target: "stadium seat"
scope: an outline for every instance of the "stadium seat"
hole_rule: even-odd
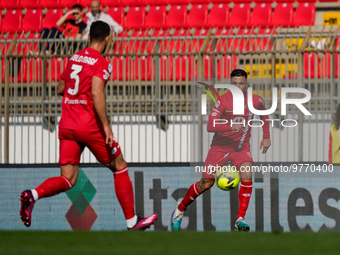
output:
[[[48,9],[48,10],[45,16],[43,23],[42,28],[46,28],[51,29],[52,27],[56,27],[56,23],[63,15],[63,10],[61,9]]]
[[[36,9],[42,8],[42,5],[41,0],[21,0],[20,2],[20,6],[21,8]]]
[[[120,0],[120,4],[123,6],[138,6],[143,5],[142,2],[144,1],[138,0]]]
[[[231,0],[212,0],[209,2],[218,4],[221,3],[230,3],[234,1]]]
[[[177,5],[175,6],[171,6],[171,7],[168,13],[165,26],[168,28],[181,28],[186,26],[187,10],[187,9],[186,5]]]
[[[1,30],[7,33],[7,32],[14,33],[21,30],[22,22],[22,11],[20,10],[10,10],[6,12],[6,13],[3,20]]]
[[[19,9],[20,1],[21,0],[1,0],[0,3],[0,8],[3,9]]]
[[[272,7],[271,3],[257,3],[253,9],[252,12],[250,22],[251,26],[256,26],[265,27],[270,25],[272,14]]]
[[[124,12],[124,8],[120,6],[121,7],[111,7],[107,10],[107,14],[111,16],[114,20],[115,21],[122,26],[124,26],[124,18],[125,14]]]
[[[155,6],[168,5],[167,1],[163,0],[143,0],[141,4],[146,5]]]
[[[243,29],[238,30],[237,35],[239,35],[243,37],[239,39],[235,39],[234,45],[234,49],[236,50],[243,51],[243,50],[248,51],[254,51],[255,49],[255,38],[250,36],[256,35],[255,34],[254,29],[249,29],[247,28]]]
[[[216,76],[215,74],[213,75],[217,77],[217,79],[229,79],[231,71],[237,68],[237,55],[233,54],[232,55],[228,54],[224,54],[222,55],[216,55],[217,60],[216,58],[217,63],[216,68]]]
[[[206,25],[208,14],[208,5],[204,4],[195,4],[194,6],[193,4],[189,13],[187,21],[187,25],[190,27],[203,27]]]
[[[208,4],[212,2],[211,0],[190,0],[189,2],[194,5],[195,4]]]
[[[276,33],[276,31],[272,29],[268,28],[262,28],[258,31],[257,35],[258,34],[257,38],[255,42],[255,50],[262,50],[260,51],[267,50],[273,50],[272,41],[265,36],[269,36],[277,34]]]
[[[60,1],[59,4],[60,6],[65,8],[66,7],[70,8],[71,7],[76,4],[77,4],[81,3],[79,4],[83,5],[81,0],[79,3],[79,0],[58,0]],[[84,6],[82,7],[86,7],[88,6]]]
[[[276,27],[288,27],[292,26],[294,8],[292,3],[278,3],[273,12],[271,24]]]
[[[185,5],[190,3],[190,0],[164,0],[164,2],[168,3],[166,4],[175,5]]]
[[[295,0],[276,0],[277,3],[284,3],[291,2],[295,2]]]
[[[207,27],[226,27],[228,23],[229,19],[229,5],[220,3],[221,4],[214,4],[210,11],[210,13],[207,22]]]
[[[231,44],[236,42],[234,39],[234,41],[229,37],[233,36],[233,30],[231,29],[218,29],[215,34],[216,38],[216,50],[219,51],[234,51],[234,48],[231,47]],[[221,37],[222,36],[224,37]]]
[[[47,9],[54,8],[62,8],[64,7],[60,4],[60,0],[43,0],[41,3],[41,4],[43,8],[49,8]]]
[[[314,3],[302,2],[300,2],[296,8],[293,21],[293,24],[297,26],[314,26],[316,8]]]
[[[248,3],[236,3],[231,10],[230,16],[229,23],[228,25],[231,27],[245,27],[249,25],[250,16],[251,10],[250,4]]]
[[[101,5],[103,8],[108,7],[113,7],[122,6],[121,1],[122,0],[114,0],[116,1],[110,0],[101,0],[100,3],[101,1]]]
[[[145,18],[145,8],[143,7],[133,7],[129,9],[126,15],[125,24],[125,28],[130,29],[142,28],[144,26]]]
[[[41,31],[42,27],[42,24],[43,14],[41,9],[29,9],[27,10],[22,23],[22,29],[24,32],[28,32],[30,31],[32,32],[37,31]]]
[[[145,27],[150,28],[160,28],[164,26],[166,17],[166,7],[164,6],[151,6],[146,17],[145,26]]]
[[[307,78],[320,78],[320,74],[319,61],[319,57],[315,55],[317,54],[315,53],[304,53],[304,77]],[[317,67],[316,70],[317,70],[315,73],[315,66]],[[316,74],[317,71],[317,76]]]
[[[51,59],[47,61],[47,81],[55,82],[59,81],[62,71],[66,68],[67,62],[67,58],[63,58],[57,57],[59,58],[51,58]]]

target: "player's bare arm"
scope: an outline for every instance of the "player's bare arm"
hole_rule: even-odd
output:
[[[105,89],[105,85],[102,79],[96,76],[95,75],[92,79],[92,96],[94,104],[95,109],[103,125],[105,134],[106,136],[106,144],[109,144],[111,148],[112,147],[113,139],[113,133],[110,125],[108,119],[106,109]]]
[[[65,85],[65,81],[61,79],[60,79],[57,86],[57,94],[59,95],[63,95],[64,93]]]
[[[262,148],[262,154],[265,154],[271,145],[271,140],[269,139],[263,139],[260,144],[260,151]]]

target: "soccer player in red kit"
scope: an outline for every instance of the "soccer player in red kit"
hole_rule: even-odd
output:
[[[249,121],[253,119],[253,114],[249,111],[247,93],[248,84],[247,79],[247,74],[244,70],[236,69],[231,72],[231,84],[236,86],[245,94],[244,107],[244,115],[233,115],[233,98],[231,90],[222,95],[217,103],[213,108],[209,116],[207,127],[207,132],[215,132],[204,166],[206,170],[211,166],[225,166],[230,159],[232,165],[236,167],[240,174],[241,182],[239,192],[239,207],[238,214],[235,225],[235,230],[240,231],[249,231],[249,226],[244,220],[248,206],[252,190],[252,174],[250,170],[252,165],[253,161],[250,151],[251,126],[248,125]],[[189,205],[201,194],[212,187],[215,180],[213,171],[207,171],[202,173],[202,177],[200,181],[191,185],[182,201],[178,205],[172,214],[171,225],[173,231],[179,231],[184,213]],[[263,140],[261,141],[260,148],[264,154],[271,145],[269,127],[268,116],[261,116],[263,133]],[[256,95],[252,95],[254,109],[265,110],[265,106],[262,98]],[[217,124],[221,119],[229,121],[227,124]]]
[[[25,226],[29,227],[31,223],[32,211],[35,202],[40,198],[53,196],[70,189],[76,184],[79,171],[79,165],[80,157],[85,147],[88,147],[98,160],[112,171],[114,176],[114,183],[116,195],[125,216],[128,230],[144,230],[152,225],[157,218],[157,213],[145,218],[135,216],[133,189],[128,173],[128,168],[121,152],[120,146],[115,139],[106,112],[105,86],[111,72],[112,67],[101,54],[105,48],[109,38],[110,28],[105,22],[97,21],[91,24],[89,37],[90,41],[90,46],[74,54],[69,60],[66,68],[62,74],[57,89],[58,94],[63,95],[62,106],[62,115],[59,126],[60,153],[59,164],[61,171],[61,176],[49,178],[35,189],[23,191],[21,195],[21,205],[20,216]]]

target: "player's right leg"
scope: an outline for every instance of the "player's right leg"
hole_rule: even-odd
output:
[[[199,196],[205,191],[211,188],[214,184],[214,179],[210,179],[203,177],[202,177],[200,181],[195,183],[190,186],[186,194],[183,199],[178,205],[173,212],[171,218],[171,225],[172,231],[179,231],[184,213],[189,205]]]
[[[213,166],[224,166],[228,162],[230,153],[221,151],[214,148],[210,148],[204,164],[204,169],[212,169],[212,170],[202,172],[202,177],[200,181],[195,183],[191,185],[183,199],[178,205],[174,211],[171,218],[171,225],[172,231],[179,231],[182,219],[187,208],[193,201],[205,191],[209,189],[214,185],[215,179],[215,174],[214,170]]]
[[[71,175],[69,170],[66,172],[69,173],[64,177],[63,168],[68,168],[66,169],[72,168],[74,173],[78,173],[79,169],[79,166],[67,165],[65,166],[61,166],[61,176],[48,178],[44,182],[34,189],[30,190],[26,190],[22,192],[20,198],[21,202],[20,217],[24,225],[28,228],[31,224],[33,206],[36,201],[41,198],[53,196],[66,191],[73,187],[76,181],[75,177],[75,181],[71,181],[73,179],[69,177],[73,176],[77,175],[73,174]]]
[[[20,197],[21,203],[20,216],[23,223],[27,228],[31,225],[32,213],[33,208],[36,201],[41,198],[53,196],[66,191],[72,188],[76,183],[79,170],[79,164],[80,156],[84,148],[84,147],[79,145],[74,139],[74,131],[66,129],[59,129],[60,149],[60,154],[59,163],[61,170],[61,176],[48,178],[44,182],[34,189],[30,190],[26,190],[22,192]]]

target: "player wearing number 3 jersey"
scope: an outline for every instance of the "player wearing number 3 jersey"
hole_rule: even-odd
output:
[[[101,54],[105,48],[109,38],[110,28],[107,24],[101,21],[97,21],[91,24],[89,39],[90,39],[90,46],[74,54],[69,60],[66,68],[62,74],[57,88],[58,94],[63,95],[62,104],[62,115],[59,126],[60,154],[59,163],[61,170],[61,176],[50,178],[34,189],[23,191],[21,195],[21,205],[20,216],[25,226],[29,227],[31,223],[32,211],[35,201],[41,198],[55,195],[70,189],[76,184],[79,171],[79,165],[80,157],[85,147],[88,147],[98,160],[113,172],[116,195],[125,215],[128,230],[143,230],[151,226],[157,218],[156,214],[144,218],[135,216],[133,188],[128,173],[127,165],[122,155],[120,147],[114,138],[110,123],[109,123],[106,111],[105,86],[112,70],[111,66]]]

